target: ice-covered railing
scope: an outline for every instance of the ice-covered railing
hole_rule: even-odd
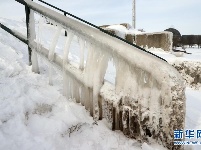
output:
[[[57,7],[46,2],[42,0],[37,0],[40,2],[57,10],[63,13],[64,13],[65,17],[67,15],[79,21],[99,30],[111,36],[121,40],[141,50],[146,52],[147,53],[148,53],[162,60],[166,61],[166,60],[159,56],[154,54],[155,53],[152,53],[148,51],[147,51],[139,46],[130,42],[129,42],[123,38],[121,38],[121,37],[111,33],[104,29],[89,22],[76,16]],[[66,33],[65,34],[66,36]]]
[[[68,98],[75,98],[77,102],[82,104],[96,120],[104,118],[111,124],[112,129],[117,130],[122,130],[125,135],[142,141],[147,140],[151,137],[157,141],[170,149],[178,149],[182,147],[173,145],[174,137],[174,130],[184,128],[185,108],[185,97],[183,80],[180,75],[174,68],[164,61],[150,54],[143,51],[137,47],[130,45],[119,39],[113,37],[87,25],[42,6],[29,0],[17,0],[31,9],[29,16],[28,40],[28,44],[32,51],[32,67],[34,72],[39,72],[37,59],[37,55],[42,56],[48,60],[49,64],[49,68],[50,84],[53,84],[51,79],[53,66],[60,68],[63,72],[63,94]],[[57,30],[48,50],[40,43],[40,39],[36,37],[34,29],[34,12],[39,13],[53,22],[57,25]],[[74,65],[69,62],[69,48],[74,35],[79,38],[80,52],[80,61],[78,65]],[[116,70],[115,85],[103,80],[109,60],[113,60]],[[58,38],[62,28],[66,30],[68,34],[64,46],[63,55],[59,56],[55,51]],[[86,63],[84,63],[84,50],[88,50]]]

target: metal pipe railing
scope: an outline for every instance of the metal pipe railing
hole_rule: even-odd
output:
[[[30,34],[29,26],[30,18],[30,9],[26,4],[25,6],[26,20],[27,34],[27,39],[29,39]],[[32,53],[32,50],[29,45],[29,40],[28,41],[28,47],[29,61],[29,65],[32,65],[31,57]]]
[[[15,37],[21,41],[26,44],[28,44],[28,42],[27,38],[16,31],[14,31],[4,25],[0,23],[0,28],[1,28]]]
[[[89,22],[74,15],[55,6],[52,5],[42,0],[38,0],[38,1],[47,5],[57,10],[62,12],[62,14],[63,12],[65,16],[68,15],[86,24],[99,30],[102,31],[102,32],[107,34],[120,40],[126,43],[139,49],[156,57],[166,62],[168,62],[163,58],[162,58],[159,56],[152,53],[148,51],[147,51],[141,47],[136,45],[136,44],[131,43],[120,37],[110,33],[110,32],[107,31]],[[25,0],[15,0],[18,2],[24,5],[28,5],[23,1]],[[66,36],[66,33],[65,34]]]

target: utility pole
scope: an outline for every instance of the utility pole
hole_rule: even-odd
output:
[[[136,26],[136,0],[133,0],[133,4],[132,7],[133,5],[132,10],[132,25],[135,30]]]

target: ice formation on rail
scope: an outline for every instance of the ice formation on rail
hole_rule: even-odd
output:
[[[37,46],[37,50],[39,50],[40,51],[42,43],[42,36],[43,28],[44,20],[43,16],[40,15],[39,21],[38,22],[37,35],[36,40]]]
[[[53,61],[55,52],[56,45],[60,35],[62,27],[61,29],[61,26],[57,26],[57,30],[56,30],[54,35],[49,49],[49,53],[48,58],[50,62],[49,65],[49,84],[52,85],[53,85],[52,76],[53,68],[51,62]]]
[[[67,37],[65,43],[64,48],[63,52],[64,50],[63,59],[63,77],[64,81],[63,88],[63,93],[67,98],[71,96],[70,95],[68,91],[70,91],[70,86],[69,88],[70,84],[70,80],[69,82],[70,78],[66,75],[65,69],[65,65],[68,61],[68,57],[69,53],[70,45],[74,35],[73,34],[69,29]]]
[[[100,90],[103,84],[104,78],[106,71],[109,57],[107,53],[103,51],[99,48],[95,47],[95,45],[91,44],[88,43],[88,53],[86,65],[84,72],[85,74],[85,81],[88,85],[90,87],[93,89],[93,106],[94,116],[95,120],[99,119],[99,109],[98,98]]]
[[[185,98],[183,81],[179,74],[171,66],[159,59],[135,47],[133,47],[119,40],[109,36],[93,28],[92,28],[70,18],[63,16],[45,8],[41,7],[45,12],[41,11],[41,13],[46,15],[51,18],[57,20],[58,24],[57,23],[58,28],[63,28],[68,31],[68,35],[65,46],[63,58],[54,53],[59,34],[59,30],[55,34],[49,50],[42,47],[42,54],[50,60],[50,80],[52,64],[56,64],[63,70],[64,86],[64,94],[68,97],[75,98],[77,102],[85,106],[87,110],[90,110],[90,113],[97,121],[101,116],[104,109],[100,108],[104,105],[107,111],[104,117],[110,119],[113,129],[118,129],[122,130],[124,134],[142,141],[147,141],[149,136],[155,139],[170,149],[172,148],[174,128],[183,129],[185,120]],[[80,60],[80,64],[76,65],[69,63],[68,60],[69,49],[72,39],[71,30],[80,40]],[[116,69],[116,74],[115,85],[107,86],[104,81],[104,78],[109,59],[113,59]],[[84,49],[88,49],[86,64],[85,66],[83,60]],[[31,5],[33,2],[27,2]]]
[[[82,71],[84,68],[84,54],[85,46],[85,42],[82,38],[78,38],[78,40],[80,47],[80,63],[79,67]]]
[[[34,11],[32,10],[30,10],[30,16],[28,31],[29,29],[28,42],[29,40],[28,44],[30,45],[31,44],[33,44],[33,43],[36,38],[35,28],[35,24]],[[37,54],[34,48],[32,51],[31,57],[32,65],[32,71],[36,73],[39,73],[38,61]]]

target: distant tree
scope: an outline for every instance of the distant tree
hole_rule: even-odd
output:
[[[188,45],[187,36],[189,35],[182,35],[181,42],[183,46],[186,45]]]
[[[181,42],[181,38],[177,36],[173,36],[173,47],[175,47],[179,46]]]
[[[195,43],[195,35],[188,35],[187,38],[187,44],[190,46],[188,47],[192,47]]]
[[[201,48],[201,35],[197,35],[196,42],[196,43],[198,46],[198,48]]]
[[[181,45],[181,36],[180,32],[176,29],[172,28],[169,28],[164,31],[167,31],[174,33],[173,34],[173,47],[176,47]]]
[[[194,40],[196,45],[197,44],[198,46],[197,42],[198,44],[198,35],[195,35]],[[199,46],[198,47],[199,49]]]

